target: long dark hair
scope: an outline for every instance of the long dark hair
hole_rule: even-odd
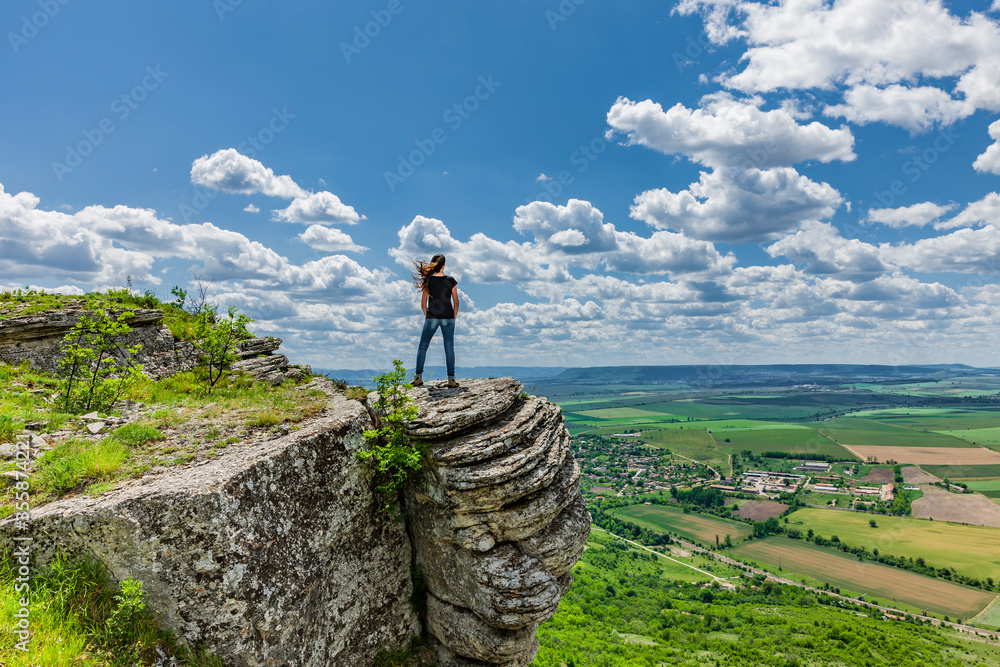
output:
[[[411,274],[416,288],[423,291],[427,289],[430,277],[442,269],[445,264],[446,259],[443,254],[438,253],[433,256],[429,262],[424,262],[416,259],[413,263],[416,270]]]

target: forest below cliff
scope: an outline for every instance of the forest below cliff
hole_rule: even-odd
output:
[[[533,664],[540,667],[653,667],[664,664],[695,667],[704,665],[797,667],[801,665],[863,665],[867,667],[901,667],[994,665],[1000,663],[1000,647],[919,622],[884,619],[881,613],[853,605],[838,606],[831,600],[798,588],[740,576],[728,580],[739,586],[735,591],[700,579],[697,572],[683,573],[662,557],[629,546],[617,538],[595,530],[580,562],[573,568],[574,584],[561,602],[557,616],[539,628],[540,653]]]

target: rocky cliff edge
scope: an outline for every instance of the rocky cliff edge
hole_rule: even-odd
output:
[[[437,639],[439,667],[530,664],[537,650],[535,628],[554,613],[589,531],[589,521],[579,493],[579,470],[568,451],[569,440],[558,408],[544,399],[524,395],[517,381],[507,379],[466,381],[456,390],[429,386],[411,391],[419,410],[410,434],[428,443],[425,467],[405,500],[407,523],[381,511],[370,469],[356,457],[373,422],[371,409],[334,391],[332,383],[316,380],[330,396],[326,409],[292,433],[256,445],[233,444],[217,459],[128,482],[98,497],[74,496],[33,509],[27,533],[17,531],[11,518],[0,522],[0,541],[10,547],[13,536],[28,536],[37,567],[59,551],[95,556],[120,580],[129,577],[143,581],[151,605],[180,636],[218,655],[228,665],[253,667],[269,665],[368,667],[380,651],[405,646],[422,631],[412,604],[411,565],[418,563],[427,583],[427,631]]]
[[[537,652],[536,628],[556,612],[559,600],[571,583],[570,567],[579,559],[588,536],[590,521],[579,487],[580,469],[569,452],[569,438],[559,408],[545,399],[524,394],[519,383],[510,378],[465,381],[460,388],[422,387],[410,393],[421,410],[409,429],[411,437],[427,442],[426,463],[416,483],[409,486],[406,500],[417,561],[428,586],[427,630],[443,644],[438,652],[440,667],[487,665],[522,667],[531,663]]]

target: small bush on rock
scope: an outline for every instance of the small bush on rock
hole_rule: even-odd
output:
[[[405,430],[406,423],[417,415],[418,410],[404,390],[413,387],[405,382],[407,372],[400,359],[393,362],[394,370],[373,378],[376,385],[377,399],[373,407],[377,415],[377,428],[364,431],[364,436],[369,443],[369,449],[359,452],[361,459],[372,461],[378,474],[382,481],[377,488],[387,500],[383,511],[391,511],[396,504],[399,493],[403,489],[411,474],[420,470],[423,446],[409,438]]]

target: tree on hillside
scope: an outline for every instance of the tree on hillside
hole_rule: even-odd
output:
[[[214,307],[205,305],[197,315],[196,332],[197,345],[202,353],[202,359],[208,371],[207,379],[210,393],[225,371],[236,359],[236,351],[239,342],[252,337],[247,327],[253,320],[233,306],[229,307],[226,315],[219,315]]]
[[[123,340],[132,330],[125,320],[135,311],[126,310],[110,315],[101,301],[88,302],[89,311],[80,318],[63,340],[61,347],[63,357],[59,363],[60,382],[59,391],[63,407],[69,411],[107,410],[122,397],[125,391],[141,377],[142,365],[135,362],[135,357],[141,348],[141,343],[126,347]]]

